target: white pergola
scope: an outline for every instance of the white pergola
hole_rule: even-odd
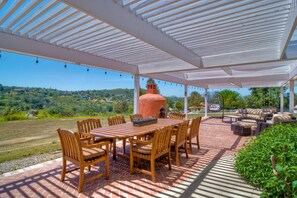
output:
[[[297,20],[297,0],[242,0],[238,1],[230,0],[183,0],[177,1],[171,0],[7,0],[0,0],[0,49],[9,51],[84,65],[134,74],[135,86],[134,109],[138,113],[139,81],[139,76],[143,76],[178,83],[185,85],[185,110],[187,106],[187,90],[190,85],[207,89],[216,88],[282,87],[289,83],[290,87],[290,112],[294,107],[294,79],[297,74],[297,59],[287,59],[285,53],[289,43],[296,28]],[[281,96],[281,108],[283,111],[283,90]]]

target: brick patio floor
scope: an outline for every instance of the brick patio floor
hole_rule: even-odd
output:
[[[219,119],[204,119],[200,128],[200,139],[201,149],[198,151],[196,144],[193,147],[193,152],[187,159],[183,153],[180,158],[182,164],[178,168],[173,160],[172,170],[170,172],[167,165],[161,162],[157,162],[156,166],[157,178],[157,183],[151,182],[151,177],[137,172],[130,176],[129,169],[129,160],[118,158],[116,161],[110,160],[110,179],[106,180],[102,177],[84,185],[82,194],[77,193],[78,179],[78,171],[67,174],[64,183],[60,181],[61,169],[61,158],[27,168],[4,174],[0,176],[0,197],[69,197],[73,196],[80,197],[149,197],[161,194],[165,197],[167,191],[187,182],[190,177],[202,171],[204,167],[212,162],[217,160],[224,156],[233,156],[243,145],[250,137],[241,137],[233,134],[230,129],[230,124],[224,123]],[[97,171],[94,167],[92,172],[85,171],[87,177]],[[102,165],[98,167],[101,171],[105,171]],[[68,164],[68,167],[73,167],[73,164]]]

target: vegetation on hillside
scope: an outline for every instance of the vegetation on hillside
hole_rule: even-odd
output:
[[[279,124],[268,128],[261,133],[261,135],[256,138],[242,149],[241,149],[236,158],[236,167],[237,171],[251,183],[263,189],[262,197],[297,197],[297,124]],[[273,172],[271,160],[271,156],[274,156],[276,164],[276,176]]]
[[[94,116],[99,114],[112,112],[119,113],[132,113],[133,109],[133,90],[131,89],[96,90],[78,91],[61,91],[53,89],[35,88],[9,87],[0,85],[0,115],[5,120],[15,120],[27,118],[26,114],[30,114],[30,116],[41,118],[48,117],[62,117],[85,116]]]
[[[54,89],[36,88],[28,88],[11,86],[4,86],[0,84],[0,121],[20,120],[30,118],[54,118],[67,117],[94,116],[104,114],[115,113],[122,114],[126,113],[128,114],[133,112],[133,89],[92,90],[80,91],[62,91]],[[279,88],[252,88],[250,96],[242,97],[237,91],[225,90],[209,94],[209,104],[220,104],[222,108],[227,109],[248,108],[279,107]],[[204,96],[194,90],[188,98],[188,106],[192,109],[199,109],[204,108]],[[184,111],[184,101],[183,97],[167,97],[167,107],[177,112]],[[288,95],[285,98],[285,106],[288,106]],[[140,95],[145,93],[144,89],[140,89]],[[148,82],[154,82],[153,79],[149,79]]]

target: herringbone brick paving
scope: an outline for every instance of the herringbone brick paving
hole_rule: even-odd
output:
[[[193,152],[187,159],[183,153],[180,158],[181,166],[177,167],[173,161],[172,171],[168,170],[168,166],[160,161],[156,163],[157,183],[152,182],[150,176],[135,172],[132,176],[129,171],[129,160],[118,158],[116,161],[110,160],[110,179],[105,181],[103,176],[97,180],[91,182],[84,185],[82,194],[77,193],[78,177],[78,171],[67,174],[64,183],[60,181],[61,171],[61,159],[55,160],[27,169],[18,171],[0,176],[0,197],[70,197],[72,196],[79,197],[149,197],[161,193],[166,196],[166,190],[170,189],[186,182],[189,177],[201,170],[208,164],[213,161],[219,159],[223,156],[231,156],[235,154],[242,145],[246,142],[249,137],[234,136],[230,129],[230,124],[224,123],[217,119],[204,119],[200,128],[200,139],[201,149],[198,151],[196,144],[193,145]],[[96,170],[94,167],[92,172],[85,171],[87,177],[99,169],[100,171],[104,171],[104,165],[99,165]],[[68,168],[74,166],[68,163]]]

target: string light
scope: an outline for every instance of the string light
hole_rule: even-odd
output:
[[[36,57],[36,64],[40,63],[39,62],[38,57]]]
[[[106,70],[105,72],[105,76],[107,74]]]
[[[89,72],[89,68],[87,68],[87,72]]]
[[[144,79],[145,78],[142,78],[142,82]]]
[[[0,59],[2,56],[1,52],[2,52],[0,49]]]
[[[133,79],[134,77],[132,74],[131,78]]]
[[[67,69],[67,65],[65,61],[64,68]]]
[[[122,77],[122,74],[120,74],[120,77]]]

